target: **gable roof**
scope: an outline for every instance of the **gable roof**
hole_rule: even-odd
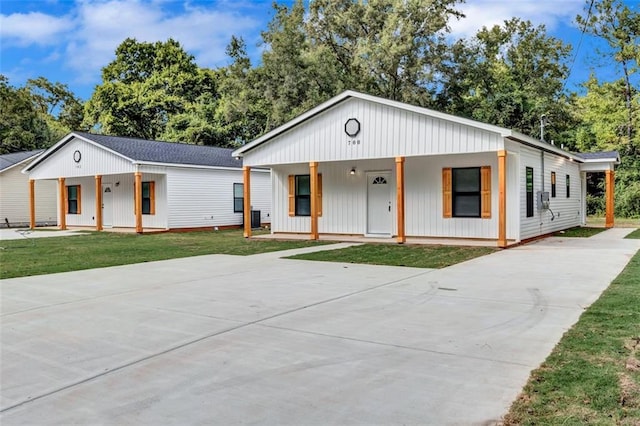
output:
[[[100,135],[84,132],[72,132],[48,150],[39,158],[27,167],[27,171],[32,170],[39,163],[48,157],[74,138],[80,139],[100,146],[134,163],[143,164],[161,164],[210,167],[241,168],[243,163],[232,155],[233,149],[189,144],[159,141],[104,135]]]
[[[0,155],[0,173],[12,167],[20,164],[44,152],[44,149],[38,150],[18,152]]]
[[[558,147],[523,134],[513,130],[429,109],[358,92],[347,90],[314,108],[232,152],[234,157],[241,157],[246,153],[297,126],[319,114],[351,98],[359,99],[430,117],[464,125],[498,134],[505,138],[569,158],[579,162],[584,161],[579,156]]]

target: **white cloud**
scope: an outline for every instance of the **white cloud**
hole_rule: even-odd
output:
[[[17,45],[22,47],[34,44],[39,45],[50,45],[58,43],[60,41],[58,37],[69,29],[72,25],[69,17],[65,16],[61,17],[57,17],[37,12],[31,12],[29,13],[15,13],[8,15],[0,15],[0,36],[3,46]]]
[[[64,17],[38,12],[21,14],[1,15],[0,27],[3,47],[13,46],[26,47],[35,45],[55,46],[55,51],[63,52],[61,63],[75,75],[71,78],[82,83],[93,82],[99,79],[99,70],[113,60],[117,46],[128,37],[147,42],[166,41],[169,37],[177,40],[190,53],[194,55],[199,65],[212,67],[222,65],[226,59],[225,48],[233,34],[258,33],[260,22],[253,18],[242,14],[240,10],[225,2],[215,3],[204,2],[192,6],[188,0],[77,0]],[[49,62],[56,57],[48,55],[44,62]]]
[[[472,36],[484,26],[490,28],[514,17],[518,17],[524,20],[529,20],[536,25],[545,24],[548,30],[553,31],[560,22],[570,25],[575,20],[575,16],[581,12],[584,5],[583,0],[493,0],[467,0],[467,4],[463,4],[458,8],[467,16],[458,21],[454,20],[450,22],[452,34],[457,37],[465,37]]]
[[[233,34],[239,34],[257,27],[258,22],[251,18],[242,16],[228,9],[218,10],[211,7],[197,7],[185,6],[180,10],[169,13],[164,9],[165,1],[121,0],[95,1],[86,0],[79,3],[77,10],[77,23],[72,40],[67,47],[68,65],[77,72],[81,81],[89,81],[95,79],[100,69],[113,59],[116,47],[128,37],[147,42],[164,41],[171,37],[179,42],[186,50],[194,55],[200,66],[218,66],[225,58],[225,47]]]

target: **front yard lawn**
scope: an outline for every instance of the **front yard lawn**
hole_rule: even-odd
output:
[[[533,371],[528,382],[504,419],[504,425],[638,425],[640,420],[640,251],[631,260],[627,266],[597,301],[583,313],[576,325],[567,331],[552,353],[539,368]]]
[[[404,245],[382,244],[363,244],[342,249],[295,255],[288,258],[297,259],[382,265],[424,268],[443,268],[458,263],[494,252],[497,248],[484,247],[441,246],[429,245]]]
[[[627,239],[640,239],[640,229],[636,229],[625,237]]]
[[[242,230],[149,234],[144,235],[103,232],[95,232],[85,235],[0,241],[0,279],[54,273],[185,257],[210,254],[247,255],[324,244],[318,242],[302,241],[247,240],[243,238]]]

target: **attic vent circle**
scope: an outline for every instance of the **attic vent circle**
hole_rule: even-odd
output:
[[[361,127],[360,122],[355,118],[351,118],[346,121],[345,126],[345,132],[348,136],[353,137],[357,136],[359,134]]]

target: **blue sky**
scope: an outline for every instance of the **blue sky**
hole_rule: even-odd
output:
[[[0,29],[1,51],[0,72],[8,77],[11,85],[20,86],[28,79],[40,76],[67,84],[71,90],[83,99],[89,99],[95,85],[100,84],[100,70],[113,59],[116,47],[127,37],[133,37],[140,41],[166,40],[169,36],[177,40],[193,55],[200,67],[226,66],[225,48],[232,35],[244,37],[254,63],[260,56],[260,32],[264,30],[273,16],[272,0],[35,0],[0,0]],[[576,14],[583,12],[585,0],[468,0],[458,8],[468,17],[451,23],[453,37],[471,36],[483,26],[498,24],[513,16],[531,20],[534,24],[545,24],[550,34],[576,47],[580,38],[580,31],[574,23]],[[615,76],[615,70],[593,52],[602,44],[585,34],[566,87],[571,90],[577,90],[593,68],[600,79],[609,80]],[[637,7],[640,0],[625,0]],[[280,0],[279,3],[291,4],[293,0]]]

